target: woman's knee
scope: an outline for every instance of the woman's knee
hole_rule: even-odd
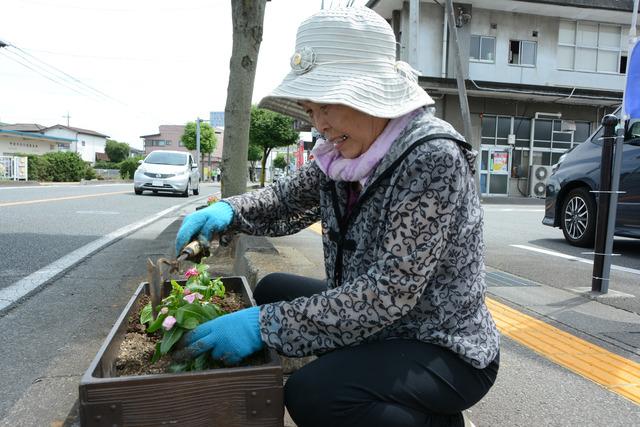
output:
[[[257,304],[260,305],[283,300],[282,299],[277,286],[283,282],[283,273],[271,273],[264,276],[257,284],[253,292],[253,296]]]

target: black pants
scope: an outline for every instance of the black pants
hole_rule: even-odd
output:
[[[415,340],[393,339],[338,349],[323,355],[294,373],[288,380],[285,387],[285,404],[291,416],[299,427],[327,426],[336,427],[345,426],[354,427],[463,426],[462,411],[474,405],[486,394],[496,380],[499,363],[499,356],[485,369],[476,369],[445,348]],[[254,297],[258,304],[295,299],[300,296],[309,296],[327,289],[325,281],[275,272],[263,278],[256,286]]]

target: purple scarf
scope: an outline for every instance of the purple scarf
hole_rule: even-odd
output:
[[[363,187],[371,173],[388,151],[391,145],[411,121],[416,116],[423,110],[421,107],[400,117],[390,120],[382,132],[369,148],[369,149],[356,158],[350,159],[343,158],[337,149],[335,149],[333,144],[323,139],[319,138],[316,144],[312,150],[313,155],[317,164],[322,171],[333,180],[353,182],[358,181]]]

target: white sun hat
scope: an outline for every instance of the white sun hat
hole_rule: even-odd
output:
[[[297,103],[302,100],[323,104],[343,104],[375,117],[386,118],[396,118],[425,105],[435,104],[433,100],[417,83],[417,72],[406,63],[396,60],[396,41],[392,28],[379,14],[365,7],[325,8],[302,22],[297,31],[295,52],[290,59],[291,70],[279,86],[261,101],[258,106],[308,121],[308,116]]]

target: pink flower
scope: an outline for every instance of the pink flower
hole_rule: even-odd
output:
[[[167,307],[162,307],[160,311],[160,314],[167,314],[169,310],[168,309]]]
[[[196,268],[191,268],[185,272],[185,276],[188,280],[191,277],[196,276],[200,275],[199,274]]]
[[[168,331],[172,329],[176,322],[176,318],[173,316],[167,316],[164,320],[162,324],[163,328]]]
[[[191,294],[191,290],[187,288],[184,288],[183,291],[183,295],[187,295]]]
[[[201,300],[203,297],[203,295],[197,292],[184,296],[186,297],[182,298],[190,304],[192,304],[195,300],[196,299]]]

